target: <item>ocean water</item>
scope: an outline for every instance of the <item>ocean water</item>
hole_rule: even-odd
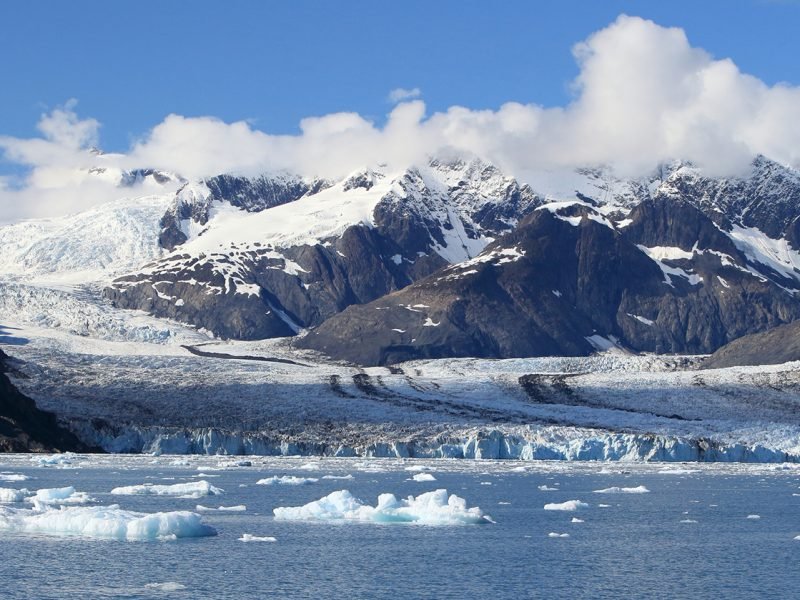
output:
[[[41,465],[37,456],[0,455],[0,475],[27,475],[26,481],[0,481],[0,487],[31,490],[70,486],[95,498],[88,506],[120,505],[124,509],[145,512],[195,510],[195,506],[246,505],[246,511],[202,513],[203,522],[217,530],[216,536],[160,541],[129,541],[21,532],[0,522],[0,597],[5,598],[625,598],[799,598],[800,592],[800,515],[800,470],[793,465],[651,464],[342,459],[212,457],[72,456],[68,464]],[[343,488],[373,506],[379,494],[416,495],[442,488],[465,499],[468,507],[480,507],[495,523],[448,525],[329,521],[283,521],[273,519],[273,508],[304,505]],[[148,483],[170,485],[202,480],[224,490],[220,495],[192,499],[163,496],[110,496],[114,487]],[[259,479],[285,475],[319,479],[307,485],[255,485]],[[576,499],[589,505],[573,512],[543,508]],[[274,542],[242,543],[243,534],[274,537]],[[595,493],[602,488],[648,489],[646,493]],[[418,482],[411,479],[422,468],[437,480]],[[27,510],[31,504],[4,504],[2,510]],[[250,460],[251,466],[237,466],[236,460]],[[325,474],[353,479],[321,479]]]

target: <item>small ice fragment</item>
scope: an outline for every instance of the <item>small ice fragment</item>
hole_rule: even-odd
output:
[[[594,493],[613,494],[622,493],[633,494],[637,494],[648,493],[651,491],[643,485],[636,487],[611,487],[603,489],[598,490],[594,490]]]
[[[688,524],[697,523],[697,520],[691,519],[683,519],[679,521],[681,522],[680,523]]]
[[[757,520],[761,518],[760,515],[756,514],[751,514],[747,515],[746,519],[755,520]]]
[[[321,478],[324,480],[350,480],[354,479],[353,475],[352,474],[349,474],[340,476],[336,475],[326,475]]]
[[[165,582],[161,583],[149,583],[145,585],[145,588],[163,592],[167,592],[178,591],[186,589],[185,585],[175,582]]]
[[[429,482],[436,481],[436,478],[432,474],[424,472],[420,472],[413,475],[412,480],[416,482]]]
[[[275,542],[278,540],[274,537],[270,536],[256,536],[246,533],[245,533],[237,540],[243,542]]]
[[[546,485],[541,485],[537,488],[541,491],[558,491],[559,488],[555,487],[550,487],[545,484]]]
[[[511,502],[504,501],[500,501],[499,500],[498,505],[511,505]]]
[[[571,536],[567,533],[561,533],[552,532],[548,533],[548,538],[567,538]]]
[[[246,505],[225,506],[213,507],[209,507],[202,505],[196,505],[196,510],[199,512],[242,512],[246,511]]]
[[[290,485],[294,486],[311,484],[315,483],[319,480],[315,478],[307,478],[292,476],[274,476],[256,481],[256,485]]]
[[[16,482],[25,481],[31,478],[26,475],[22,474],[10,473],[0,473],[0,481],[7,482]]]
[[[589,504],[578,500],[572,500],[561,503],[549,503],[544,505],[544,510],[555,511],[574,511],[585,508],[589,508]]]
[[[597,506],[600,508],[608,508],[612,506],[608,504],[607,504],[598,504]]]
[[[582,523],[585,521],[582,519],[580,519],[576,517],[574,517],[571,519],[571,523]]]

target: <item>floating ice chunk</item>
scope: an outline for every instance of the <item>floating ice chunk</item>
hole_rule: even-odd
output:
[[[511,505],[511,502],[504,501],[500,501],[499,500],[498,505]]]
[[[273,512],[276,519],[287,520],[360,521],[379,523],[413,523],[429,525],[478,524],[490,522],[489,518],[477,507],[467,508],[465,500],[453,494],[449,496],[444,488],[399,500],[391,493],[380,494],[376,507],[366,505],[346,490],[336,491],[318,500],[299,507],[277,507]]]
[[[121,540],[161,540],[216,535],[216,531],[211,527],[202,523],[200,515],[185,511],[144,513],[122,510],[117,504],[112,506],[47,508],[43,510],[35,509],[31,510],[0,507],[0,531],[67,536],[71,535],[98,538],[107,538]]]
[[[797,541],[800,541],[800,535],[798,535],[793,538],[793,539]]]
[[[580,519],[576,517],[574,517],[571,519],[571,523],[582,523],[585,521],[582,519]]]
[[[318,478],[307,478],[292,476],[274,476],[256,481],[256,485],[290,485],[294,486],[312,484],[318,482]]]
[[[47,456],[42,456],[33,458],[32,461],[42,466],[51,466],[72,465],[77,459],[82,458],[75,454],[70,452],[67,452],[62,454],[55,454]]]
[[[680,522],[680,523],[689,524],[697,523],[699,521],[692,519],[682,519]]]
[[[561,503],[549,503],[544,505],[544,510],[555,511],[575,511],[581,509],[588,508],[590,504],[577,500],[572,500]]]
[[[275,542],[278,540],[274,537],[268,536],[256,536],[246,533],[245,533],[237,540],[243,542]]]
[[[189,466],[190,464],[188,460],[184,459],[174,459],[168,464],[171,466]],[[150,585],[158,585],[156,584],[147,584]]]
[[[598,504],[597,506],[600,508],[608,508],[612,506],[608,504],[607,504]]]
[[[312,462],[308,463],[306,463],[300,466],[299,469],[304,470],[314,471],[319,470],[319,464]]]
[[[430,473],[423,472],[413,475],[412,480],[416,482],[427,482],[436,481],[435,476]]]
[[[525,466],[519,466],[510,469],[510,472],[526,472],[526,470],[527,470]]]
[[[483,481],[479,483],[481,484],[479,485],[486,486],[491,486],[493,482]]]
[[[648,493],[651,491],[643,485],[636,487],[612,487],[598,490],[594,490],[594,493],[613,494],[623,493],[630,494],[637,494]]]
[[[568,538],[571,536],[567,533],[561,533],[552,532],[548,533],[548,538]]]
[[[680,475],[692,474],[700,472],[698,469],[682,468],[666,468],[656,472],[657,474]]]
[[[19,489],[21,490],[6,488],[0,488],[0,503],[16,503],[23,502],[29,493],[27,489]]]
[[[213,507],[207,507],[203,505],[196,505],[196,510],[199,512],[242,512],[246,511],[246,505],[225,506]]]
[[[405,467],[404,471],[413,472],[431,471],[435,470],[431,467],[426,465],[413,465],[411,466]]]
[[[149,583],[145,585],[146,589],[159,591],[164,592],[169,592],[185,590],[186,586],[182,584],[175,582],[164,582],[162,583]]]
[[[168,496],[184,498],[199,498],[205,496],[221,494],[224,490],[216,487],[204,480],[195,482],[183,483],[171,485],[159,485],[147,483],[146,484],[114,488],[110,493],[114,495],[145,495]]]
[[[340,476],[334,475],[326,475],[321,478],[324,480],[353,480],[354,478],[352,474],[347,474],[345,475]]]
[[[541,485],[537,488],[541,491],[558,491],[559,488],[554,487],[550,487],[545,484],[546,485]]]
[[[0,473],[0,481],[7,482],[17,482],[29,480],[31,478],[28,476],[23,474],[9,473]]]
[[[34,496],[27,499],[35,504],[52,505],[72,505],[83,504],[94,501],[86,492],[77,492],[73,486],[59,488],[49,488],[37,490]]]
[[[758,520],[762,517],[760,515],[756,514],[751,514],[747,515],[746,519],[753,520]]]

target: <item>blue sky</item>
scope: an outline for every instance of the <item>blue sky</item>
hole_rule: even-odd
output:
[[[642,2],[586,1],[535,2],[531,1],[478,2],[470,1],[342,2],[320,1],[265,2],[149,1],[28,1],[0,2],[0,82],[0,135],[33,136],[39,115],[76,97],[77,113],[102,122],[100,141],[107,150],[123,150],[171,113],[189,116],[213,115],[227,122],[249,118],[257,129],[277,133],[295,132],[302,117],[352,110],[380,124],[392,108],[386,97],[392,88],[420,88],[429,114],[454,105],[496,109],[507,101],[554,106],[566,104],[572,96],[568,85],[578,72],[570,47],[613,21],[621,13],[643,16],[663,25],[683,27],[692,45],[701,47],[717,58],[731,57],[742,71],[771,84],[781,81],[800,84],[800,35],[800,2],[756,0]]]

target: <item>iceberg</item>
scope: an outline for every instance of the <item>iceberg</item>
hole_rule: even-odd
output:
[[[262,479],[256,482],[257,485],[305,485],[318,482],[318,478],[307,478],[292,476],[273,476],[273,477]]]
[[[216,530],[202,522],[199,514],[185,511],[145,513],[123,510],[117,505],[108,506],[19,509],[8,508],[0,506],[0,531],[28,534],[38,534],[62,536],[76,536],[122,540],[168,540],[180,538],[216,535]]]
[[[572,500],[561,503],[549,503],[544,505],[544,510],[553,511],[574,511],[585,508],[589,508],[589,504],[578,500]]]
[[[622,493],[633,494],[637,494],[648,493],[651,491],[643,485],[636,487],[612,487],[598,490],[594,490],[594,493],[613,494]]]
[[[169,485],[159,485],[147,483],[140,485],[118,487],[111,490],[111,495],[145,495],[168,496],[184,498],[198,498],[211,495],[218,495],[225,491],[220,488],[215,487],[205,480],[194,482]]]
[[[324,521],[356,521],[378,523],[411,523],[431,525],[480,524],[491,522],[479,507],[467,508],[465,500],[454,494],[448,496],[446,489],[441,489],[400,500],[390,493],[380,494],[376,506],[366,505],[347,490],[336,491],[320,499],[299,507],[277,507],[273,511],[276,520]]]

